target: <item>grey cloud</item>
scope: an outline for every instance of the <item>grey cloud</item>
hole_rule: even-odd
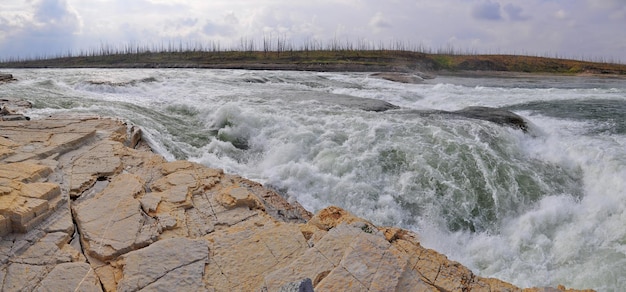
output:
[[[477,19],[492,20],[501,20],[502,18],[500,10],[500,4],[497,2],[493,2],[488,0],[474,6],[472,10],[472,16]]]
[[[15,55],[40,55],[51,52],[61,52],[69,50],[73,45],[75,34],[81,31],[81,23],[79,15],[71,8],[66,0],[42,0],[35,3],[34,10],[34,18],[28,20],[23,22],[20,27],[13,27],[8,33],[6,38],[0,46],[1,51]]]
[[[197,25],[199,21],[197,18],[193,18],[190,17],[186,18],[180,18],[169,20],[165,22],[165,25],[169,27],[174,27],[178,29],[189,27],[193,27]]]
[[[504,10],[507,14],[510,20],[519,21],[524,21],[530,19],[530,17],[523,15],[523,9],[520,7],[513,4],[508,4],[503,7]]]
[[[35,19],[42,22],[61,22],[68,18],[72,17],[71,13],[67,10],[67,2],[63,0],[45,0],[40,2],[39,6],[36,7],[35,15]]]
[[[71,34],[80,30],[80,21],[79,17],[73,9],[68,4],[66,0],[41,0],[35,10],[34,19],[36,23],[41,24],[31,26],[31,32],[36,33],[38,32],[43,34],[52,35],[62,35]]]

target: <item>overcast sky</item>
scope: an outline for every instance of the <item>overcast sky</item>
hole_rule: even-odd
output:
[[[236,46],[243,37],[260,41],[263,36],[283,36],[296,46],[307,39],[328,43],[332,40],[378,44],[401,41],[434,49],[450,47],[463,51],[472,50],[482,53],[511,53],[611,60],[626,62],[626,0],[371,0],[82,0],[0,0],[0,58],[39,56],[98,48],[103,43],[117,46],[130,43],[152,44],[173,41],[206,43],[217,42],[223,47]]]

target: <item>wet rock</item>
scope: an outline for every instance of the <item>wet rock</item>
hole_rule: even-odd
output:
[[[415,84],[422,83],[426,79],[433,78],[429,76],[422,74],[417,74],[397,72],[381,72],[379,73],[375,73],[368,75],[371,77],[382,79],[390,81],[402,83]]]
[[[16,81],[17,79],[14,78],[12,74],[0,73],[0,84],[5,83]]]
[[[284,99],[290,101],[309,101],[323,103],[321,104],[335,105],[367,111],[382,112],[394,109],[398,109],[399,107],[383,100],[359,97],[342,94],[335,94],[329,93],[325,95],[318,94],[320,93],[303,91],[301,92],[293,92],[293,95],[286,95],[273,97]]]
[[[512,127],[513,128],[522,130],[524,132],[528,132],[529,128],[529,123],[522,117],[508,110],[504,109],[490,107],[476,106],[472,106],[456,111],[429,110],[425,111],[421,110],[404,110],[397,113],[403,114],[424,116],[441,115],[453,118],[464,118],[488,121],[499,125]]]
[[[468,107],[458,111],[450,112],[453,114],[459,115],[464,117],[484,120],[511,127],[520,129],[525,132],[528,131],[528,125],[524,118],[510,111],[502,109],[497,108],[477,106]]]

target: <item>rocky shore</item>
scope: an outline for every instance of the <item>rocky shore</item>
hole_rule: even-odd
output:
[[[419,235],[399,228],[377,226],[340,208],[331,206],[314,214],[255,182],[187,161],[168,161],[153,152],[141,139],[141,130],[118,120],[88,116],[56,116],[41,120],[22,120],[0,121],[0,291],[13,291],[328,291],[523,291],[501,280],[479,277],[462,265],[420,245]],[[563,286],[556,288],[531,288],[524,291],[567,291]]]

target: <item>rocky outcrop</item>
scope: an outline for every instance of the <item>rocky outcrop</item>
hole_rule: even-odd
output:
[[[12,74],[10,74],[0,73],[0,84],[5,83],[16,81]]]
[[[30,119],[21,113],[25,110],[32,108],[32,104],[27,101],[8,99],[0,99],[0,121],[21,120],[27,120]]]
[[[377,226],[340,208],[331,206],[312,215],[296,203],[289,203],[279,195],[254,182],[188,161],[166,161],[138,140],[141,132],[119,121],[94,117],[55,117],[44,120],[22,121],[0,121],[0,291],[155,291],[402,291],[517,291],[522,290],[499,280],[479,277],[463,266],[434,251],[420,246],[418,235],[398,228]]]

